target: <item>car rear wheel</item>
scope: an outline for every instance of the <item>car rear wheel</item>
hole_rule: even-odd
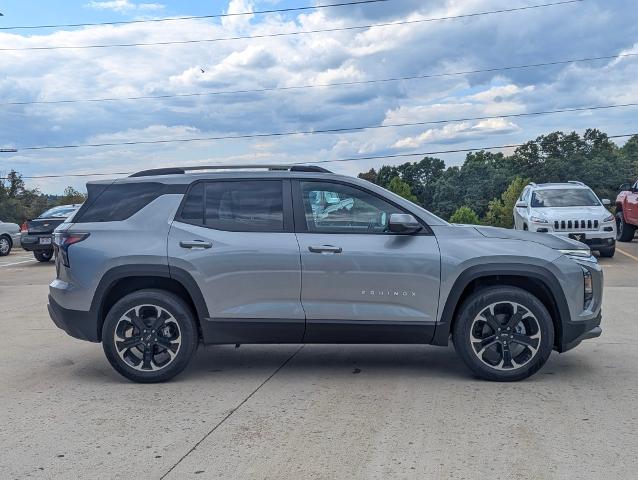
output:
[[[618,241],[626,242],[630,242],[634,237],[636,227],[625,222],[624,215],[622,211],[621,211],[616,214],[617,238]]]
[[[2,235],[1,237],[0,235],[0,256],[5,256],[9,255],[10,252],[12,247],[12,243],[10,238],[6,235]]]
[[[188,305],[178,296],[162,290],[141,290],[125,296],[112,307],[106,317],[102,334],[103,349],[108,360],[115,370],[125,377],[135,382],[150,383],[166,381],[178,374],[187,366],[198,344],[198,332],[192,312]]]
[[[467,366],[482,379],[493,381],[515,381],[524,379],[532,375],[542,367],[551,354],[554,338],[554,326],[550,315],[540,300],[525,290],[514,287],[505,286],[487,288],[470,295],[460,308],[453,330],[454,345],[457,352]]]
[[[53,251],[51,250],[45,250],[43,251],[35,251],[34,254],[35,259],[39,261],[44,263],[48,262],[52,259],[53,255]]]

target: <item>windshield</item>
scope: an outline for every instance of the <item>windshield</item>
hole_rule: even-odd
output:
[[[535,208],[550,207],[564,207],[587,206],[600,206],[601,204],[597,197],[591,190],[583,189],[550,189],[546,190],[540,190],[533,193],[531,203],[531,207]]]
[[[76,211],[79,208],[75,206],[59,206],[50,209],[41,214],[38,218],[66,218]]]

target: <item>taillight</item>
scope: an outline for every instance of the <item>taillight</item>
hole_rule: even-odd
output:
[[[21,229],[21,233],[28,233],[28,229],[27,222],[23,222],[20,228]]]
[[[62,262],[66,267],[70,267],[68,251],[69,247],[86,239],[89,235],[89,233],[56,232],[58,233],[54,233],[54,246],[57,253],[60,257]]]

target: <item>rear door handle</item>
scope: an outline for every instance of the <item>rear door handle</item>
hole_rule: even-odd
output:
[[[212,242],[209,242],[201,240],[193,240],[191,241],[180,241],[180,247],[189,249],[196,248],[200,248],[207,249],[212,247]]]
[[[310,252],[315,253],[334,253],[334,254],[343,252],[341,247],[337,247],[330,245],[322,245],[320,246],[309,246],[308,248]]]

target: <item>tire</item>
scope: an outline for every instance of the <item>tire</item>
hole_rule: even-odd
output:
[[[46,263],[50,261],[52,259],[53,255],[53,251],[51,250],[44,250],[40,251],[33,251],[35,259],[39,261],[40,262]]]
[[[507,382],[522,380],[534,374],[545,364],[552,351],[554,339],[554,327],[550,314],[540,300],[530,293],[520,288],[507,286],[497,286],[483,289],[469,296],[460,307],[453,329],[453,343],[456,351],[466,365],[480,378],[491,381]],[[508,321],[515,322],[515,314],[519,323],[510,323],[508,332]]]
[[[7,256],[11,252],[12,246],[12,241],[10,237],[6,235],[1,235],[0,238],[0,256]]]
[[[615,253],[615,246],[611,247],[609,247],[600,249],[599,252],[601,257],[609,258],[614,257]]]
[[[181,372],[188,364],[198,345],[198,330],[191,309],[181,298],[167,291],[150,289],[137,291],[125,296],[114,305],[107,314],[102,331],[103,349],[108,360],[115,370],[127,379],[141,383],[153,383],[167,381]],[[153,325],[153,321],[162,323]]]
[[[624,212],[620,211],[616,213],[617,239],[617,240],[623,242],[630,242],[633,240],[636,228],[635,226],[626,223],[624,217],[623,213]]]

